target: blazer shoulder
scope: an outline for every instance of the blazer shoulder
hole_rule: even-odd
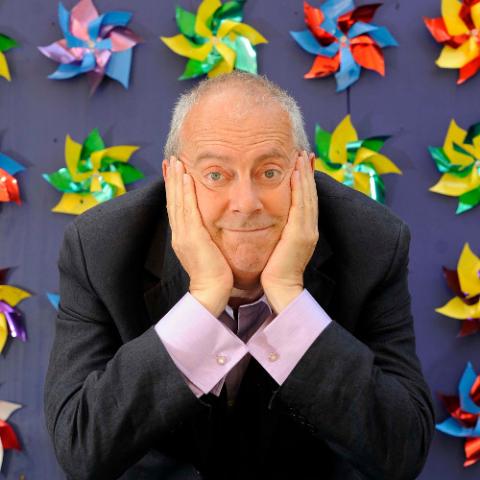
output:
[[[321,172],[316,172],[315,177],[318,197],[320,230],[324,232],[332,246],[344,255],[371,260],[373,256],[378,260],[384,256],[386,260],[398,248],[402,248],[407,251],[410,237],[409,229],[406,223],[387,207],[372,199],[364,194],[344,185]]]
[[[158,219],[166,210],[165,186],[163,180],[156,180],[140,188],[128,192],[107,202],[102,203],[79,215],[73,222],[83,238],[93,236],[97,238],[104,236],[121,235],[127,232],[138,231],[142,227]]]

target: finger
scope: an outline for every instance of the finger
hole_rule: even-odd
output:
[[[172,170],[173,157],[170,157],[167,168],[166,176],[165,180],[167,203],[167,210],[170,226],[173,231],[175,222],[174,224],[175,219],[174,210],[174,194],[175,196],[174,189],[175,187],[172,180],[173,173]]]
[[[302,179],[302,164],[301,155],[296,160],[295,168],[292,174],[292,208],[296,210],[301,210],[304,206],[303,190]]]
[[[183,177],[184,197],[184,205],[185,221],[187,225],[191,225],[195,227],[203,227],[203,223],[198,206],[195,187],[193,179],[190,174],[184,173]]]
[[[305,181],[304,185],[305,189],[306,206],[308,211],[307,216],[307,222],[312,222],[311,227],[315,232],[318,228],[318,201],[314,176],[314,170],[312,168],[308,153],[304,150]]]
[[[176,159],[174,168],[175,172],[175,215],[176,233],[180,234],[180,238],[184,238],[185,232],[184,205],[184,198],[183,179],[184,169],[183,164],[180,160]]]

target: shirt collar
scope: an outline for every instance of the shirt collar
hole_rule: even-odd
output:
[[[255,305],[261,302],[262,302],[266,304],[271,314],[273,313],[273,310],[265,294],[263,294],[262,297],[251,303],[245,304],[240,305],[239,310],[245,307],[247,307]],[[231,306],[227,304],[225,308],[225,312],[232,318],[234,318],[234,315],[233,310]]]

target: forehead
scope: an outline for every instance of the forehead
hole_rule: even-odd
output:
[[[202,152],[209,151],[215,151],[221,156],[234,155],[238,153],[245,155],[262,155],[266,151],[272,151],[277,150],[287,156],[291,153],[294,144],[290,119],[288,113],[274,100],[266,99],[251,93],[247,93],[237,89],[214,93],[209,93],[202,96],[187,115],[180,132],[181,146],[182,152],[193,157],[202,156]]]

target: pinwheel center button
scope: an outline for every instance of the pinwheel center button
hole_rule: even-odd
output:
[[[227,361],[227,357],[225,355],[221,355],[221,354],[216,356],[216,360],[219,365],[224,365]]]

